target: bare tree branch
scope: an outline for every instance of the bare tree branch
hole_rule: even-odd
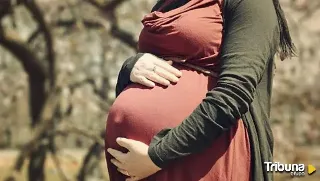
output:
[[[26,45],[22,43],[22,41],[18,39],[18,36],[14,34],[4,34],[4,33],[0,31],[0,45],[1,45],[14,55],[22,64],[24,69],[31,79],[37,79],[41,81],[42,81],[47,78],[46,77],[46,73],[43,66],[38,62],[40,62],[38,59]]]
[[[114,0],[108,3],[101,4],[94,0],[86,0],[86,2],[88,2],[94,6],[101,10],[102,14],[106,14],[108,18],[111,22],[111,34],[123,42],[128,46],[134,49],[135,50],[137,50],[137,43],[134,38],[130,33],[124,31],[119,28],[117,20],[114,14],[115,12],[116,7],[120,5],[127,0]],[[106,24],[105,20],[101,18],[98,19],[98,20],[102,25]]]
[[[47,50],[47,56],[49,67],[48,65],[49,69],[48,71],[49,73],[49,80],[51,88],[54,87],[55,83],[55,56],[53,46],[53,41],[51,33],[45,21],[44,16],[40,9],[34,0],[24,0],[24,3],[25,5],[29,10],[32,14],[39,26],[39,28],[44,34],[45,41]]]
[[[72,133],[82,135],[86,137],[87,138],[89,138],[96,142],[100,145],[104,145],[104,140],[99,137],[99,135],[97,135],[88,131],[88,129],[78,127],[69,123],[64,123],[54,132],[59,133],[69,134]]]
[[[0,3],[0,22],[2,18],[6,15],[10,14],[12,10],[11,8],[11,4],[10,0],[1,0]]]
[[[94,0],[84,0],[87,2],[104,12],[114,11],[115,8],[124,2],[128,0],[114,0],[108,3],[104,3],[102,4]]]
[[[88,152],[85,157],[84,156],[83,163],[81,169],[80,169],[77,177],[78,179],[78,181],[85,181],[88,174],[88,173],[92,172],[91,168],[95,168],[95,166],[99,165],[101,158],[101,154],[104,150],[104,143],[102,146],[99,142],[95,142],[90,148]],[[100,135],[102,139],[105,137],[105,131],[103,130]]]
[[[32,43],[30,42],[34,41],[34,38],[35,40],[37,36],[41,34],[41,29],[39,28],[31,34],[27,41],[27,43]]]
[[[116,38],[117,38],[131,48],[135,50],[137,50],[137,41],[135,40],[133,35],[125,31],[120,29],[116,21],[114,20],[112,24],[110,33]],[[107,21],[102,19],[103,18],[96,18],[96,20],[83,20],[83,25],[87,28],[103,28],[107,27],[108,22]],[[65,21],[60,20],[54,23],[55,26],[60,26],[71,27],[76,25],[76,20],[63,20]]]
[[[28,142],[21,148],[20,155],[18,156],[13,168],[14,172],[12,173],[18,173],[20,172],[24,162],[27,157],[42,144],[43,136],[43,134],[47,132],[47,130],[49,130],[53,123],[54,119],[52,119],[54,112],[54,108],[57,104],[59,93],[55,91],[52,92],[54,93],[51,93],[44,106],[44,108],[40,116],[41,124],[37,124],[33,132],[34,133],[32,137],[29,142]],[[9,175],[11,176],[7,177],[6,181],[11,181],[16,179],[14,179],[14,175]]]
[[[52,156],[51,154],[54,163],[61,179],[63,180],[61,181],[71,181],[63,170],[61,166],[61,163],[56,153],[57,152],[52,152],[51,150],[51,152]]]

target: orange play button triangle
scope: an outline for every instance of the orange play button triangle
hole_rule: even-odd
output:
[[[312,165],[308,165],[308,174],[310,175],[314,173],[315,171],[316,173],[316,168]]]

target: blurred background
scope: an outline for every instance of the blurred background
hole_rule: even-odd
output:
[[[105,122],[108,110],[115,97],[114,90],[118,72],[125,59],[135,54],[138,36],[142,26],[140,22],[143,16],[149,12],[156,0],[0,0],[0,181],[108,181],[108,175],[104,158],[104,134]],[[320,30],[320,0],[280,0],[288,19],[293,37],[298,50],[298,57],[283,61],[277,60],[277,65],[272,102],[272,125],[275,142],[275,160],[284,163],[299,163],[312,164],[320,169]],[[297,180],[320,181],[320,174],[298,178],[292,178],[286,174],[278,174],[276,181]]]

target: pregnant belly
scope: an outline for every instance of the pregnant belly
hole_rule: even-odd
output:
[[[208,90],[212,89],[215,84],[214,78],[209,77],[195,71],[178,67],[182,72],[182,76],[177,84],[166,87],[157,86],[151,89],[137,84],[133,84],[127,87],[116,99],[109,112],[107,123],[107,143],[112,144],[115,140],[115,138],[120,136],[137,140],[144,142],[148,144],[151,140],[153,136],[163,129],[177,126],[187,117],[191,114],[194,109],[199,105],[206,94]]]
[[[107,122],[106,143],[106,148],[110,147],[125,152],[126,150],[118,145],[115,141],[117,137],[125,137],[143,142],[149,144],[155,134],[163,129],[177,126],[187,117],[191,114],[194,109],[200,104],[206,93],[214,87],[216,83],[215,79],[193,71],[182,69],[183,74],[178,83],[165,88],[158,86],[152,89],[149,89],[136,84],[132,84],[124,91],[120,95],[115,101],[110,110]],[[250,150],[247,133],[241,120],[237,124],[214,141],[210,147],[199,153],[193,154],[178,160],[172,162],[163,169],[144,181],[148,180],[157,181],[210,181],[215,180],[226,181],[249,180],[250,160]],[[110,180],[115,181],[123,181],[125,178],[110,161],[111,155],[107,153],[106,156]]]

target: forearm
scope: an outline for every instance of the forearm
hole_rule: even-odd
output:
[[[203,110],[202,112],[201,109],[206,109],[205,103],[201,103],[197,108],[187,119],[182,122],[182,124],[172,129],[167,129],[156,135],[153,139],[150,145],[148,153],[150,157],[155,164],[160,167],[164,167],[168,163],[173,160],[198,152],[205,148],[216,138],[224,131],[231,127],[231,122],[227,123],[227,121],[221,125],[217,122],[213,121],[218,114],[222,117],[221,111],[211,109],[211,111],[206,110],[213,113],[209,116],[208,114],[203,114]]]

